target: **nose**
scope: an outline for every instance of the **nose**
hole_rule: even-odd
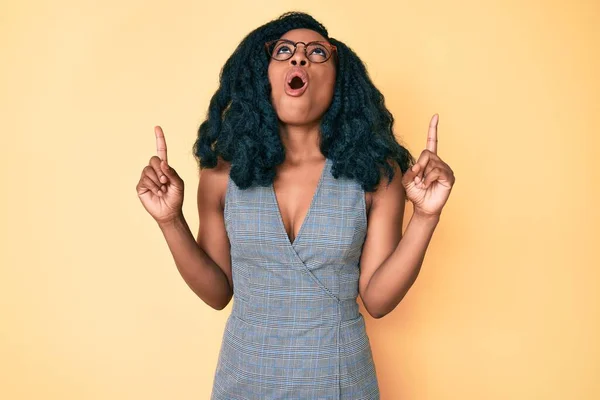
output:
[[[306,49],[304,44],[300,42],[298,42],[296,46],[296,50],[293,56],[289,60],[291,64],[295,66],[299,64],[299,65],[304,66],[308,63],[308,60],[306,56]]]

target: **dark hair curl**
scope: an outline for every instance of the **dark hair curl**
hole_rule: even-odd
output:
[[[206,119],[200,125],[194,148],[194,154],[201,168],[215,168],[219,156],[231,163],[230,176],[239,188],[244,189],[254,185],[265,186],[272,184],[275,174],[275,167],[284,161],[285,153],[279,134],[278,118],[270,99],[271,88],[267,73],[269,58],[264,49],[264,44],[268,41],[278,39],[290,30],[302,28],[316,31],[337,47],[335,60],[337,72],[332,102],[320,121],[320,149],[323,155],[332,160],[332,174],[335,178],[344,177],[357,180],[365,191],[375,191],[383,171],[391,182],[395,172],[390,161],[396,161],[404,174],[414,163],[414,159],[408,150],[396,141],[392,131],[394,118],[384,104],[384,97],[371,81],[362,61],[347,45],[329,36],[325,27],[308,14],[300,12],[288,12],[249,33],[240,43],[221,69],[219,87],[211,99]]]

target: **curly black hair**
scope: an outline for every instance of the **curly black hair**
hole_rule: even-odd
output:
[[[337,47],[336,64],[337,74],[332,102],[320,121],[320,152],[332,161],[332,174],[335,178],[344,177],[357,180],[365,191],[372,192],[377,188],[383,172],[388,176],[388,185],[394,175],[392,160],[397,162],[403,174],[414,164],[415,160],[408,150],[396,141],[392,130],[394,118],[384,104],[384,97],[371,81],[364,64],[356,54],[344,43],[329,37],[325,27],[308,14],[301,12],[288,12],[249,33],[240,43],[221,70],[219,87],[211,99],[206,119],[200,125],[194,148],[194,155],[201,168],[215,168],[219,156],[231,163],[230,176],[239,188],[245,189],[254,185],[265,186],[272,184],[275,174],[275,167],[285,160],[285,152],[279,133],[278,117],[270,100],[271,88],[267,73],[269,58],[264,48],[265,42],[278,39],[290,30],[302,28],[316,31]]]

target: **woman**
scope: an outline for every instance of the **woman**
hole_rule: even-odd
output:
[[[227,321],[212,391],[212,399],[379,399],[379,390],[365,325],[356,300],[359,294],[368,313],[378,319],[393,310],[415,281],[431,237],[455,180],[451,169],[437,155],[437,114],[431,119],[426,148],[417,161],[393,138],[393,117],[385,107],[382,94],[373,86],[360,59],[345,44],[328,36],[326,28],[305,13],[287,13],[251,32],[240,44],[221,70],[220,87],[212,98],[207,118],[200,126],[194,150],[202,169],[197,198],[200,221],[198,236],[195,240],[182,214],[184,183],[168,162],[165,138],[160,126],[155,128],[158,155],[151,158],[136,188],[141,201],[160,226],[181,275],[192,290],[213,309],[224,309],[235,294],[231,315]],[[405,200],[412,200],[415,210],[403,236],[401,231]]]

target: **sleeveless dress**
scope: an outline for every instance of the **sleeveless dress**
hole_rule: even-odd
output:
[[[356,181],[343,178],[335,179],[331,174],[331,160],[327,159],[308,212],[293,243],[288,238],[278,206],[273,186],[241,189],[229,178],[224,209],[225,226],[231,245],[232,276],[234,287],[232,311],[226,323],[212,389],[211,400],[308,399],[352,400],[380,398],[374,363],[363,317],[356,301],[358,294],[359,262],[367,228],[364,191]]]

